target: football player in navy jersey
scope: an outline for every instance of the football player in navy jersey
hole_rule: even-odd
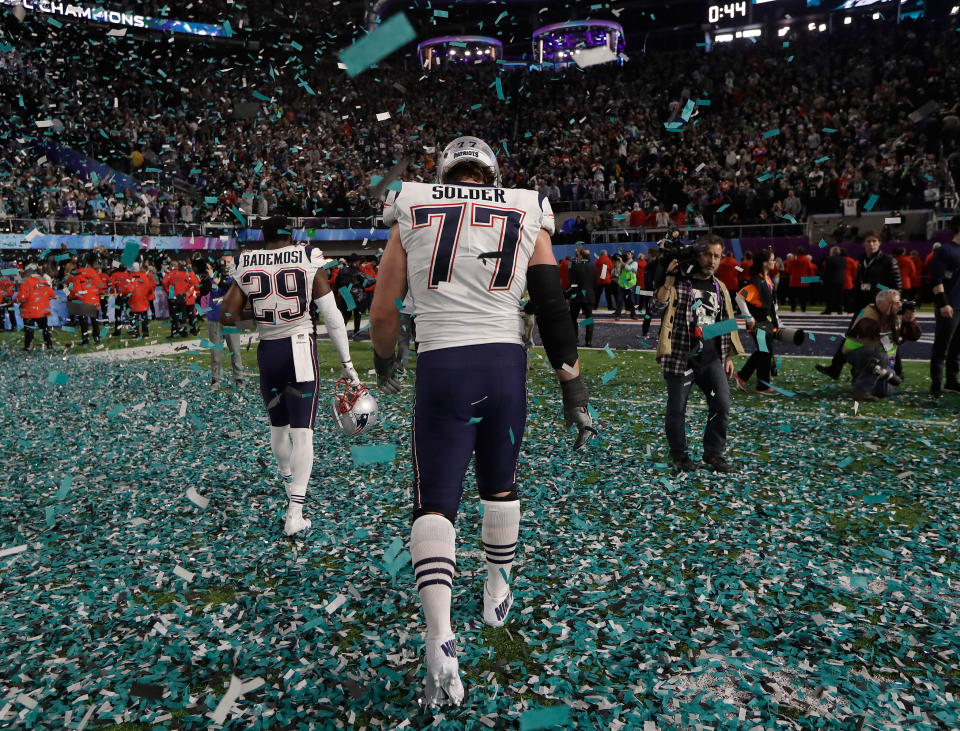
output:
[[[495,153],[476,137],[460,137],[449,144],[438,161],[438,184],[405,183],[384,202],[384,222],[392,227],[382,259],[370,318],[378,385],[384,393],[398,393],[396,349],[400,317],[396,303],[408,295],[417,323],[418,357],[412,432],[413,510],[410,549],[427,628],[425,701],[431,705],[460,704],[464,695],[450,615],[451,596],[456,562],[455,525],[466,469],[473,456],[483,513],[482,535],[487,571],[483,592],[483,620],[492,627],[503,626],[514,600],[508,581],[517,548],[521,512],[515,476],[526,417],[526,353],[523,345],[520,300],[528,289],[546,352],[561,384],[566,426],[577,425],[576,450],[596,433],[588,408],[588,395],[580,374],[576,342],[551,243],[555,220],[548,199],[532,190],[502,189]]]
[[[311,521],[303,517],[302,511],[313,462],[313,432],[319,395],[319,379],[315,331],[308,306],[312,300],[323,317],[331,340],[339,355],[342,365],[341,377],[360,382],[351,360],[345,326],[327,279],[322,252],[311,245],[301,246],[293,243],[286,219],[272,216],[261,223],[266,249],[244,251],[239,255],[233,283],[222,301],[220,323],[235,327],[247,305],[252,309],[260,340],[257,351],[261,393],[271,424],[271,447],[288,496],[284,533],[290,536],[310,527]]]

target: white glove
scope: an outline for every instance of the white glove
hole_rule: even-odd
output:
[[[341,376],[339,377],[349,379],[352,383],[357,384],[361,383],[357,372],[351,361],[348,361],[342,364]]]

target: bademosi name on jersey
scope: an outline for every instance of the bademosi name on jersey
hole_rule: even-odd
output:
[[[432,197],[434,200],[445,199],[464,199],[481,200],[501,203],[505,203],[504,190],[497,188],[475,188],[471,187],[463,188],[451,185],[435,185],[431,187],[433,192]]]
[[[298,264],[303,262],[303,254],[302,249],[298,248],[293,250],[286,248],[275,252],[267,251],[262,251],[246,252],[241,255],[241,266],[268,266],[282,264]]]

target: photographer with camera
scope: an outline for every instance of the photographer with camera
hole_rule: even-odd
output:
[[[740,371],[733,375],[738,389],[748,391],[748,382],[755,371],[758,379],[756,393],[764,395],[776,395],[777,393],[770,385],[772,376],[773,344],[780,327],[777,298],[772,278],[776,265],[775,253],[769,249],[763,249],[753,259],[750,282],[738,292],[736,297],[741,313],[747,317],[747,329],[754,339],[757,349],[750,356]]]
[[[216,266],[206,258],[196,261],[193,267],[201,273],[198,291],[201,297],[201,308],[206,310],[208,330],[208,339],[213,346],[210,350],[211,388],[216,389],[220,387],[223,374],[223,346],[224,340],[231,354],[232,375],[236,388],[240,390],[243,386],[244,372],[240,347],[240,334],[235,332],[225,333],[224,327],[219,320],[222,301],[232,285],[233,255],[228,253],[217,259]]]
[[[879,236],[871,231],[864,235],[864,252],[857,263],[853,308],[854,318],[849,326],[852,328],[863,309],[871,305],[880,291],[887,289],[900,291],[902,284],[899,268],[894,258],[880,251],[881,244]],[[815,367],[817,371],[836,380],[842,374],[844,362],[843,347],[836,351],[830,364],[826,366],[818,363]]]
[[[846,337],[842,350],[845,360],[850,363],[853,373],[852,391],[854,399],[861,401],[874,401],[892,394],[894,387],[903,381],[892,369],[892,359],[896,356],[900,343],[905,340],[920,340],[921,330],[916,318],[913,302],[905,307],[897,290],[885,288],[876,295],[875,303],[864,308],[855,320]]]
[[[930,272],[935,313],[935,332],[930,364],[931,396],[940,398],[944,390],[960,393],[960,380],[957,375],[960,370],[960,214],[950,218],[949,227],[953,234],[952,240],[935,249],[931,257]],[[945,362],[946,374],[945,384],[940,386]]]
[[[665,427],[673,464],[680,472],[697,469],[688,452],[685,429],[686,408],[692,384],[696,384],[706,396],[709,413],[704,434],[703,461],[716,472],[732,472],[733,468],[724,457],[729,417],[730,395],[728,380],[734,373],[733,354],[745,352],[735,329],[713,337],[704,337],[704,329],[723,320],[734,320],[735,313],[729,291],[714,274],[723,254],[723,240],[715,235],[707,235],[691,246],[685,246],[676,238],[662,249],[661,261],[668,264],[662,269],[661,284],[647,307],[653,316],[663,316],[657,349],[657,359],[663,369],[668,392]]]

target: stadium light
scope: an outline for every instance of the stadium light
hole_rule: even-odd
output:
[[[852,23],[852,17],[848,16],[847,15],[844,19],[844,25],[848,25]]]
[[[717,34],[714,38],[715,43],[721,43],[733,41],[734,37],[732,33],[724,33],[722,34]]]
[[[950,15],[957,15],[960,11],[960,6],[953,6],[950,12]]]
[[[762,29],[758,28],[754,28],[752,29],[747,29],[743,31],[742,36],[745,38],[761,37],[762,33]]]
[[[470,50],[466,50],[465,52],[465,56],[469,56],[468,57],[472,55]]]
[[[881,16],[879,12],[874,12],[872,15],[872,19],[874,20],[878,20],[882,17]]]
[[[816,28],[816,24],[811,22],[810,24],[809,22],[808,29],[810,31],[814,31]]]
[[[778,37],[782,37],[788,34],[790,30],[789,26],[783,26],[785,27],[781,27],[778,31]]]
[[[820,24],[818,27],[818,31],[821,32],[823,32],[827,30],[827,28],[826,24]]]

